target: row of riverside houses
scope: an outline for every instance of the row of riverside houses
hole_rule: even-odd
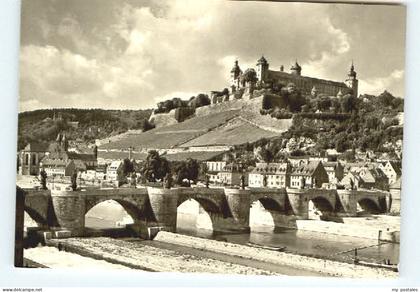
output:
[[[392,161],[372,163],[368,162],[356,163],[334,162],[304,158],[300,159],[291,159],[286,162],[267,163],[259,161],[253,169],[246,169],[235,163],[228,163],[224,161],[206,161],[210,182],[225,185],[240,185],[241,176],[244,175],[246,180],[246,184],[252,187],[285,188],[285,187],[296,188],[321,188],[374,189],[387,190],[400,188],[401,180],[401,164]]]

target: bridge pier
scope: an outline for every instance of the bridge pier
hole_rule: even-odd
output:
[[[58,225],[61,229],[70,231],[72,236],[81,236],[84,234],[85,222],[85,194],[80,191],[52,190],[51,193],[52,202]]]
[[[249,223],[249,207],[251,194],[251,190],[233,189],[225,188],[225,193],[227,205],[228,210],[223,210],[228,212],[209,214],[213,224],[213,231],[220,232],[250,232]],[[223,216],[227,214],[225,213],[230,213],[229,216]]]
[[[309,215],[308,212],[308,207],[309,201],[307,197],[305,195],[306,190],[304,189],[287,189],[287,196],[294,214],[296,217],[296,219],[305,220],[307,220]]]
[[[337,197],[339,201],[338,208],[338,210],[336,210],[338,216],[343,217],[353,217],[357,216],[357,191],[351,190],[337,190]]]
[[[167,231],[174,232],[176,231],[177,215],[178,189],[175,188],[169,189],[149,187],[147,189],[151,208],[155,218],[155,222],[150,222],[146,225],[161,227]]]

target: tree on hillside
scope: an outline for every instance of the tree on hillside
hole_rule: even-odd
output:
[[[184,185],[184,180],[188,180],[188,186],[190,186],[191,181],[196,182],[197,179],[199,174],[200,168],[200,167],[199,163],[194,159],[189,158],[185,161],[181,162],[181,164],[179,164],[175,170],[177,175],[176,178],[176,183],[182,186]]]
[[[247,68],[243,74],[242,74],[240,78],[242,82],[249,82],[254,83],[258,81],[257,75],[254,69],[250,68]]]
[[[346,94],[346,95],[342,97],[340,101],[341,105],[341,111],[344,113],[348,113],[354,111],[356,106],[356,102],[355,98],[351,95],[350,94]]]
[[[385,106],[388,107],[388,106],[392,106],[392,103],[395,98],[394,96],[387,91],[386,90],[377,97],[380,102]]]
[[[162,180],[170,170],[170,165],[167,159],[163,157],[162,158],[156,150],[152,150],[150,151],[149,151],[148,155],[141,170],[142,173],[145,178],[150,182],[156,182],[156,180]]]
[[[207,94],[206,94],[201,93],[194,97],[189,101],[188,105],[193,108],[197,108],[208,105],[212,102],[211,101]]]
[[[124,176],[130,175],[129,174],[134,172],[134,165],[132,161],[129,160],[131,159],[125,158],[123,161],[122,172]]]

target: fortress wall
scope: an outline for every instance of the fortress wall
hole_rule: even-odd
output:
[[[155,114],[153,112],[148,120],[154,124],[156,128],[174,124],[178,123],[178,122],[175,118],[175,109],[174,109],[167,113],[161,113]]]
[[[241,109],[245,103],[245,101],[241,99],[236,99],[238,100],[232,100],[224,102],[201,107],[196,109],[195,114],[198,117],[225,111],[233,110],[237,109]]]
[[[316,78],[305,76],[298,76],[289,74],[282,72],[274,71],[270,70],[269,73],[270,77],[280,83],[286,86],[289,83],[293,83],[301,90],[302,94],[310,95],[313,87],[315,86],[319,93],[334,96],[341,90],[344,95],[349,89],[344,82],[340,82]]]

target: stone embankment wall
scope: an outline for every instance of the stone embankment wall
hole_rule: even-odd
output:
[[[400,243],[400,234],[399,229],[394,228],[386,227],[388,225],[379,224],[376,226],[370,226],[364,222],[363,223],[359,221],[353,223],[344,221],[344,223],[337,223],[329,221],[309,220],[296,220],[297,230],[303,230],[348,236],[366,238],[392,242],[396,243]]]
[[[194,237],[166,232],[159,232],[154,240],[173,244],[177,244],[182,246],[224,254],[278,265],[284,265],[311,271],[319,272],[329,276],[356,278],[388,278],[397,277],[398,273],[380,268],[374,268],[363,266],[333,261],[292,254],[283,252],[273,251],[236,244]]]

